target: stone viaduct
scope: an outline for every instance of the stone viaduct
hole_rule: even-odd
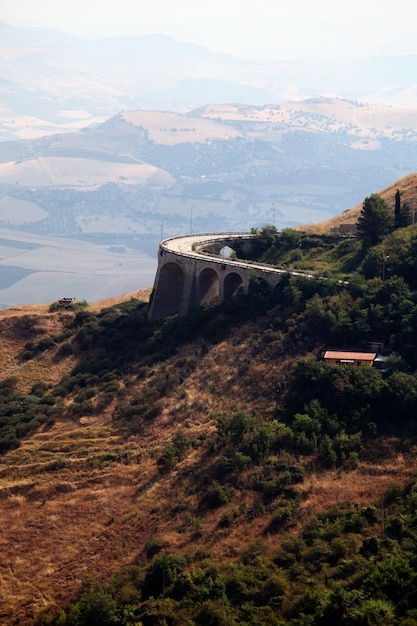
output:
[[[272,267],[272,266],[233,260],[221,254],[227,247],[234,248],[238,240],[240,247],[250,246],[250,241],[253,235],[241,233],[233,234],[218,234],[192,235],[167,239],[159,243],[158,266],[148,314],[149,320],[154,321],[173,314],[185,315],[194,306],[209,304],[219,304],[232,297],[242,288],[247,295],[251,279],[256,278],[264,282],[272,291],[287,272]]]

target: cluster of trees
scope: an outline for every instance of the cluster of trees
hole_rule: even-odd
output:
[[[35,382],[29,393],[22,393],[17,389],[18,377],[9,377],[0,382],[0,453],[19,447],[22,438],[36,432],[41,426],[48,427],[52,425],[58,417],[62,415],[63,409],[50,392],[49,386],[41,381]]]
[[[400,191],[398,189],[395,196],[395,205],[394,212],[391,211],[387,203],[377,194],[373,194],[364,200],[363,207],[357,223],[357,232],[359,237],[365,246],[373,246],[378,244],[386,235],[390,234],[393,230],[409,226],[413,220],[410,207],[406,202],[402,203]]]
[[[414,479],[404,487],[394,482],[387,489],[378,506],[338,505],[318,514],[302,527],[297,536],[293,533],[283,540],[279,548],[271,552],[267,536],[250,541],[232,563],[219,566],[210,551],[190,548],[185,554],[163,552],[163,544],[156,535],[147,545],[151,557],[148,565],[138,562],[115,574],[109,583],[102,583],[91,577],[84,579],[77,601],[50,617],[44,617],[39,623],[45,626],[149,626],[159,624],[174,626],[192,625],[199,626],[332,626],[336,624],[342,626],[415,626],[417,622],[417,582],[415,549],[417,521],[416,511],[417,485]]]

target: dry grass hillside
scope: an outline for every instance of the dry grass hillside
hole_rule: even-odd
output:
[[[60,187],[68,186],[85,189],[94,189],[109,181],[116,183],[122,180],[127,184],[134,184],[139,185],[156,183],[167,186],[173,184],[173,178],[166,172],[151,165],[142,163],[122,163],[115,161],[104,162],[98,159],[84,158],[82,154],[76,158],[57,157],[40,157],[20,163],[13,161],[0,164],[0,184],[13,184],[18,180],[20,184],[27,186],[46,187],[56,186]]]
[[[209,104],[199,109],[202,117],[208,119],[221,119],[225,121],[249,121],[267,124],[275,124],[284,123],[293,129],[304,128],[307,122],[310,129],[317,131],[327,129],[335,132],[343,130],[358,137],[358,148],[366,149],[365,145],[360,143],[361,137],[369,137],[380,138],[382,134],[388,137],[394,137],[400,134],[401,129],[407,128],[411,132],[417,130],[417,122],[414,109],[396,109],[389,107],[381,107],[369,104],[358,104],[350,101],[337,98],[318,97],[299,101],[289,101],[279,105],[273,105],[257,106],[227,103],[221,104]]]
[[[200,119],[171,112],[138,111],[124,113],[123,117],[128,123],[138,127],[146,128],[149,138],[154,142],[159,144],[170,145],[181,143],[211,141],[215,139],[228,139],[239,137],[240,133],[230,126],[206,119]]]
[[[164,398],[161,412],[156,418],[135,430],[119,428],[112,418],[114,403],[93,414],[72,416],[65,414],[53,424],[22,440],[19,448],[0,456],[0,545],[2,556],[0,567],[0,622],[5,625],[29,625],[46,610],[52,610],[73,599],[86,573],[105,581],[119,568],[134,562],[146,562],[146,544],[156,539],[168,551],[185,552],[201,548],[211,553],[215,561],[234,560],[251,539],[263,536],[270,520],[268,516],[238,517],[233,524],[233,532],[219,524],[225,508],[194,514],[201,496],[195,488],[195,478],[203,464],[207,462],[203,441],[214,430],[217,416],[242,409],[266,413],[271,411],[270,389],[305,349],[302,345],[290,355],[271,356],[261,336],[271,322],[267,317],[261,322],[250,322],[231,330],[227,338],[208,347],[200,342],[186,344],[172,356],[152,367],[152,377],[166,377],[171,369],[193,363],[193,367]],[[383,462],[371,459],[356,469],[345,472],[331,470],[311,475],[300,486],[305,496],[299,511],[297,525],[304,523],[315,511],[339,502],[377,504],[387,486],[394,480],[404,482],[417,471],[417,456],[394,452],[395,448]],[[57,362],[55,348],[26,363],[19,356],[28,338],[58,335],[74,312],[49,313],[45,307],[29,306],[2,312],[0,316],[0,335],[2,339],[2,378],[12,375],[18,376],[20,389],[26,393],[39,378],[54,385],[76,364],[72,355]],[[195,443],[170,474],[161,474],[156,463],[164,445],[170,441],[179,428]],[[128,400],[144,390],[140,378],[122,382],[117,397]],[[257,509],[257,496],[252,492],[245,497],[245,508]],[[237,490],[226,508],[239,507],[243,504]],[[279,532],[269,539],[271,551],[281,542]],[[96,312],[118,302],[95,304]],[[149,292],[133,294],[145,302],[149,297]]]
[[[402,203],[407,203],[413,213],[417,208],[417,174],[411,174],[400,179],[393,184],[380,191],[376,191],[369,193],[378,193],[387,203],[394,211],[395,201],[395,195],[398,189],[400,191]],[[338,229],[341,224],[355,224],[359,216],[362,209],[362,203],[355,207],[342,213],[328,220],[314,224],[304,226],[299,228],[299,230],[323,234],[328,233],[333,229]]]

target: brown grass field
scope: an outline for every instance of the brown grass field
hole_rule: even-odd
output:
[[[149,134],[149,138],[156,143],[170,145],[187,142],[203,142],[207,140],[220,139],[226,139],[235,138],[241,134],[232,127],[217,123],[211,120],[184,116],[173,112],[135,111],[122,114],[127,123],[146,128]]]
[[[81,154],[79,158],[49,157],[40,157],[28,160],[21,163],[12,162],[6,163],[0,163],[0,183],[5,184],[13,184],[17,183],[28,186],[38,186],[42,187],[49,186],[68,186],[85,189],[94,189],[110,181],[116,183],[122,180],[130,184],[149,184],[152,179],[157,180],[160,185],[169,185],[174,182],[168,173],[148,164],[138,163],[119,163],[115,161],[104,162],[100,160],[82,158]]]
[[[232,531],[218,527],[224,508],[197,517],[188,512],[197,510],[200,494],[192,489],[193,477],[202,461],[202,448],[191,449],[169,475],[160,476],[156,461],[164,444],[170,441],[180,426],[190,439],[213,432],[217,414],[245,408],[247,390],[241,388],[235,363],[246,362],[251,349],[246,329],[200,354],[196,369],[165,401],[162,413],[143,430],[128,433],[115,429],[112,422],[112,404],[100,414],[61,419],[48,429],[44,428],[21,442],[21,447],[0,456],[0,623],[5,626],[30,625],[45,611],[53,611],[74,598],[84,577],[89,573],[106,582],[117,569],[135,562],[146,562],[144,543],[155,535],[165,543],[165,550],[189,552],[201,546],[212,553],[213,561],[234,560],[251,539],[261,536],[270,521],[266,515],[249,520],[243,516],[235,520]],[[301,486],[306,496],[298,512],[298,527],[315,513],[334,504],[379,505],[386,487],[395,480],[404,483],[417,471],[415,449],[399,455],[388,441],[384,462],[371,458],[352,471],[331,471],[310,475]],[[0,336],[2,344],[0,367],[1,377],[18,376],[20,389],[26,393],[37,379],[56,384],[75,364],[72,356],[55,364],[53,350],[28,362],[18,360],[29,329],[36,328],[39,336],[60,333],[72,312],[50,313],[46,305],[31,305],[0,311]],[[247,364],[254,383],[262,389],[271,376],[270,365],[257,355]],[[399,187],[404,199],[413,198],[416,176],[406,177],[380,194],[392,200]],[[151,289],[90,305],[90,310],[97,311],[132,297],[148,302]],[[279,533],[268,538],[269,549],[273,551],[280,543]],[[345,222],[357,218],[358,207],[340,217]],[[324,232],[336,223],[331,220],[316,227]],[[121,389],[127,398],[139,389],[138,384],[132,389]],[[237,494],[227,507],[243,504]],[[276,375],[289,363],[277,363]],[[246,496],[246,504],[249,508],[255,495]]]
[[[304,128],[307,119],[310,130],[319,130],[325,128],[335,131],[344,127],[346,132],[355,134],[359,141],[362,136],[368,137],[374,133],[391,137],[405,128],[413,131],[417,130],[417,119],[414,109],[383,107],[370,104],[359,106],[351,101],[334,98],[321,97],[300,101],[289,101],[279,105],[267,105],[259,107],[239,104],[208,104],[202,110],[202,117],[208,119],[236,120],[260,122],[272,124],[283,123],[292,128]]]
[[[249,538],[262,536],[269,519],[256,517],[250,521],[240,517],[234,522],[233,531],[218,528],[223,508],[197,517],[181,509],[196,510],[200,494],[193,492],[192,480],[203,454],[200,449],[191,450],[169,476],[160,476],[156,461],[163,445],[170,440],[180,425],[190,438],[213,431],[215,417],[222,411],[232,411],[245,407],[245,400],[234,375],[236,359],[241,359],[247,347],[243,336],[220,343],[202,357],[198,367],[181,388],[167,399],[162,413],[145,431],[126,435],[113,429],[111,415],[112,405],[99,415],[61,419],[53,426],[23,440],[20,448],[3,455],[0,460],[0,547],[2,554],[0,569],[0,624],[30,624],[46,610],[53,610],[74,597],[86,573],[105,581],[118,569],[131,563],[146,561],[144,550],[145,542],[155,536],[164,542],[166,551],[190,551],[202,546],[213,554],[213,560],[234,559],[247,545]],[[417,469],[417,458],[411,450],[407,458],[393,452],[388,463],[368,462],[351,472],[330,471],[308,477],[301,487],[306,495],[298,515],[298,524],[304,523],[310,515],[333,504],[378,505],[387,486],[393,481],[406,482]],[[7,316],[4,312],[0,324],[1,337],[10,335],[3,357],[8,363],[7,373],[20,376],[22,390],[27,390],[35,379],[42,378],[55,382],[74,365],[71,358],[61,363],[59,370],[48,366],[48,360],[37,362],[38,370],[17,365],[17,355],[21,346],[20,331],[13,332],[13,325],[24,312],[23,308]],[[67,314],[59,314],[53,323],[49,313],[42,308],[28,307],[34,322],[56,333]],[[254,378],[262,385],[268,374],[269,365],[258,362],[251,365]],[[267,540],[271,551],[279,545],[280,537],[278,533]],[[244,499],[248,508],[252,507],[254,495],[251,491]],[[237,494],[228,505],[238,507],[241,503]]]

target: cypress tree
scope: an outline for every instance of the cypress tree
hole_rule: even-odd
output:
[[[395,221],[394,228],[397,229],[401,226],[401,202],[400,191],[397,189],[395,196],[395,209],[394,213],[395,217]]]

